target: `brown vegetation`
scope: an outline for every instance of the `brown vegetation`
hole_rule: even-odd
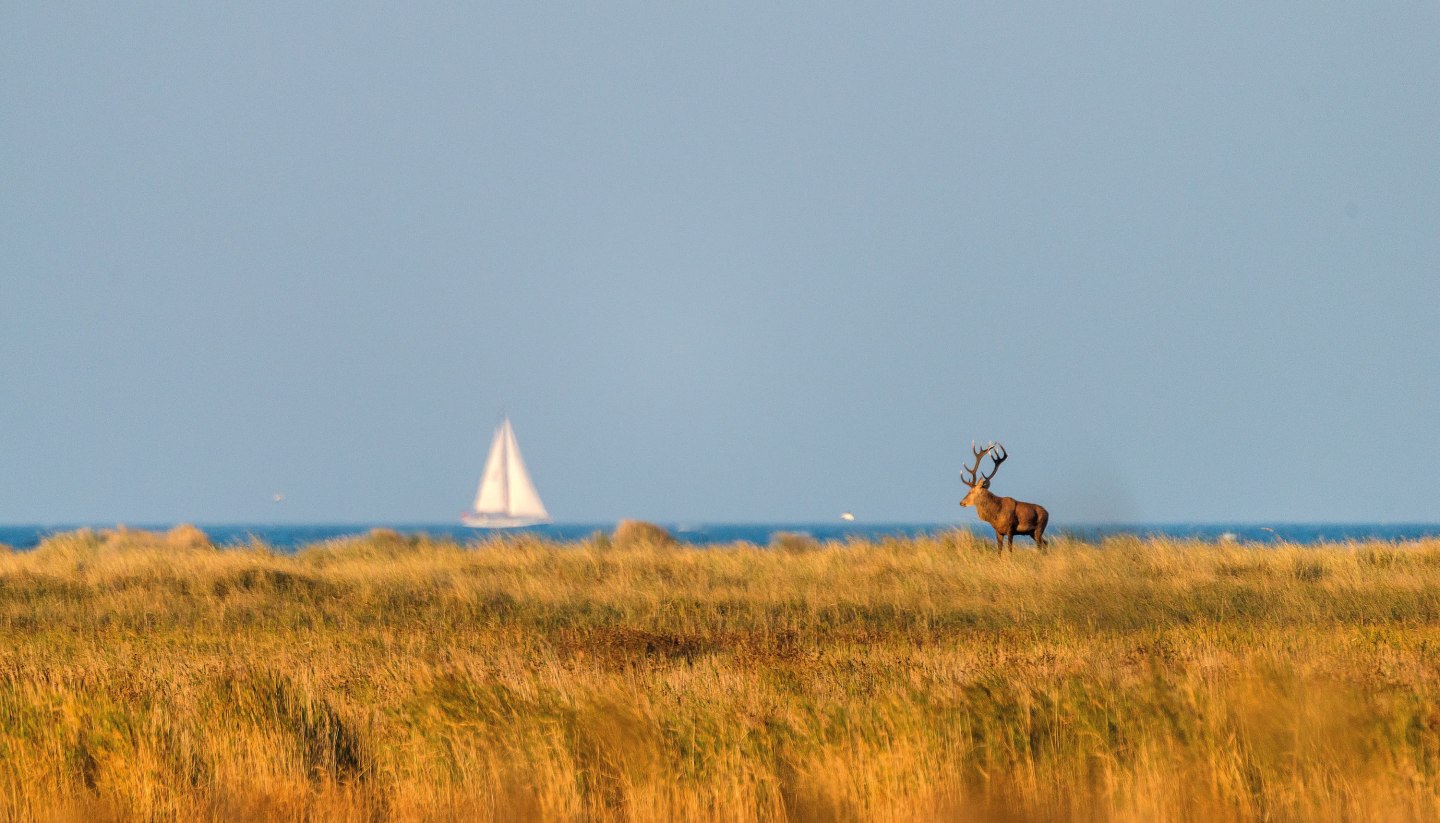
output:
[[[665,528],[653,523],[637,520],[622,520],[617,525],[611,538],[612,547],[622,550],[628,550],[640,548],[661,548],[675,546],[678,542]]]
[[[1095,545],[1051,539],[1052,551],[999,555],[968,534],[877,543],[781,541],[787,552],[739,545],[695,549],[602,539],[560,547],[520,536],[464,546],[384,531],[281,555],[260,544],[218,550],[207,541],[120,530],[57,535],[36,549],[0,558],[0,820],[711,820],[1392,821],[1440,819],[1440,542],[1255,547],[1117,538]]]

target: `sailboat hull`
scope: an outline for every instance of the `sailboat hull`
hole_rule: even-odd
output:
[[[463,525],[476,528],[503,529],[545,524],[553,521],[547,519],[511,517],[500,515],[465,514],[460,518]]]

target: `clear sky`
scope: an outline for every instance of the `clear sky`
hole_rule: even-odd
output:
[[[862,520],[974,521],[955,505],[971,440],[1001,439],[1010,452],[994,490],[1047,504],[1054,524],[1099,520],[1346,521],[1440,520],[1440,5],[1427,3],[858,4],[826,3],[7,3],[0,11],[0,522],[450,521],[470,502],[500,408],[508,411],[541,494],[558,520],[830,520],[849,508]]]

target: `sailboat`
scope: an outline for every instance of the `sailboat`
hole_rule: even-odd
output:
[[[550,522],[551,518],[538,494],[526,468],[508,417],[503,417],[496,429],[472,509],[462,514],[461,520],[465,525],[480,528],[510,528]]]

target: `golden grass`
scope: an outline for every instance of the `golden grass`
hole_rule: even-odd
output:
[[[462,546],[383,531],[282,556],[259,544],[218,550],[193,528],[162,534],[122,531],[57,535],[34,550],[0,555],[0,820],[559,820],[1396,821],[1440,819],[1440,541],[1256,547],[1121,538],[1094,545],[1057,539],[1051,551],[996,555],[988,540],[957,533],[931,539],[816,544],[791,536],[772,549],[740,545],[701,549],[602,538],[565,546],[518,538]]]

